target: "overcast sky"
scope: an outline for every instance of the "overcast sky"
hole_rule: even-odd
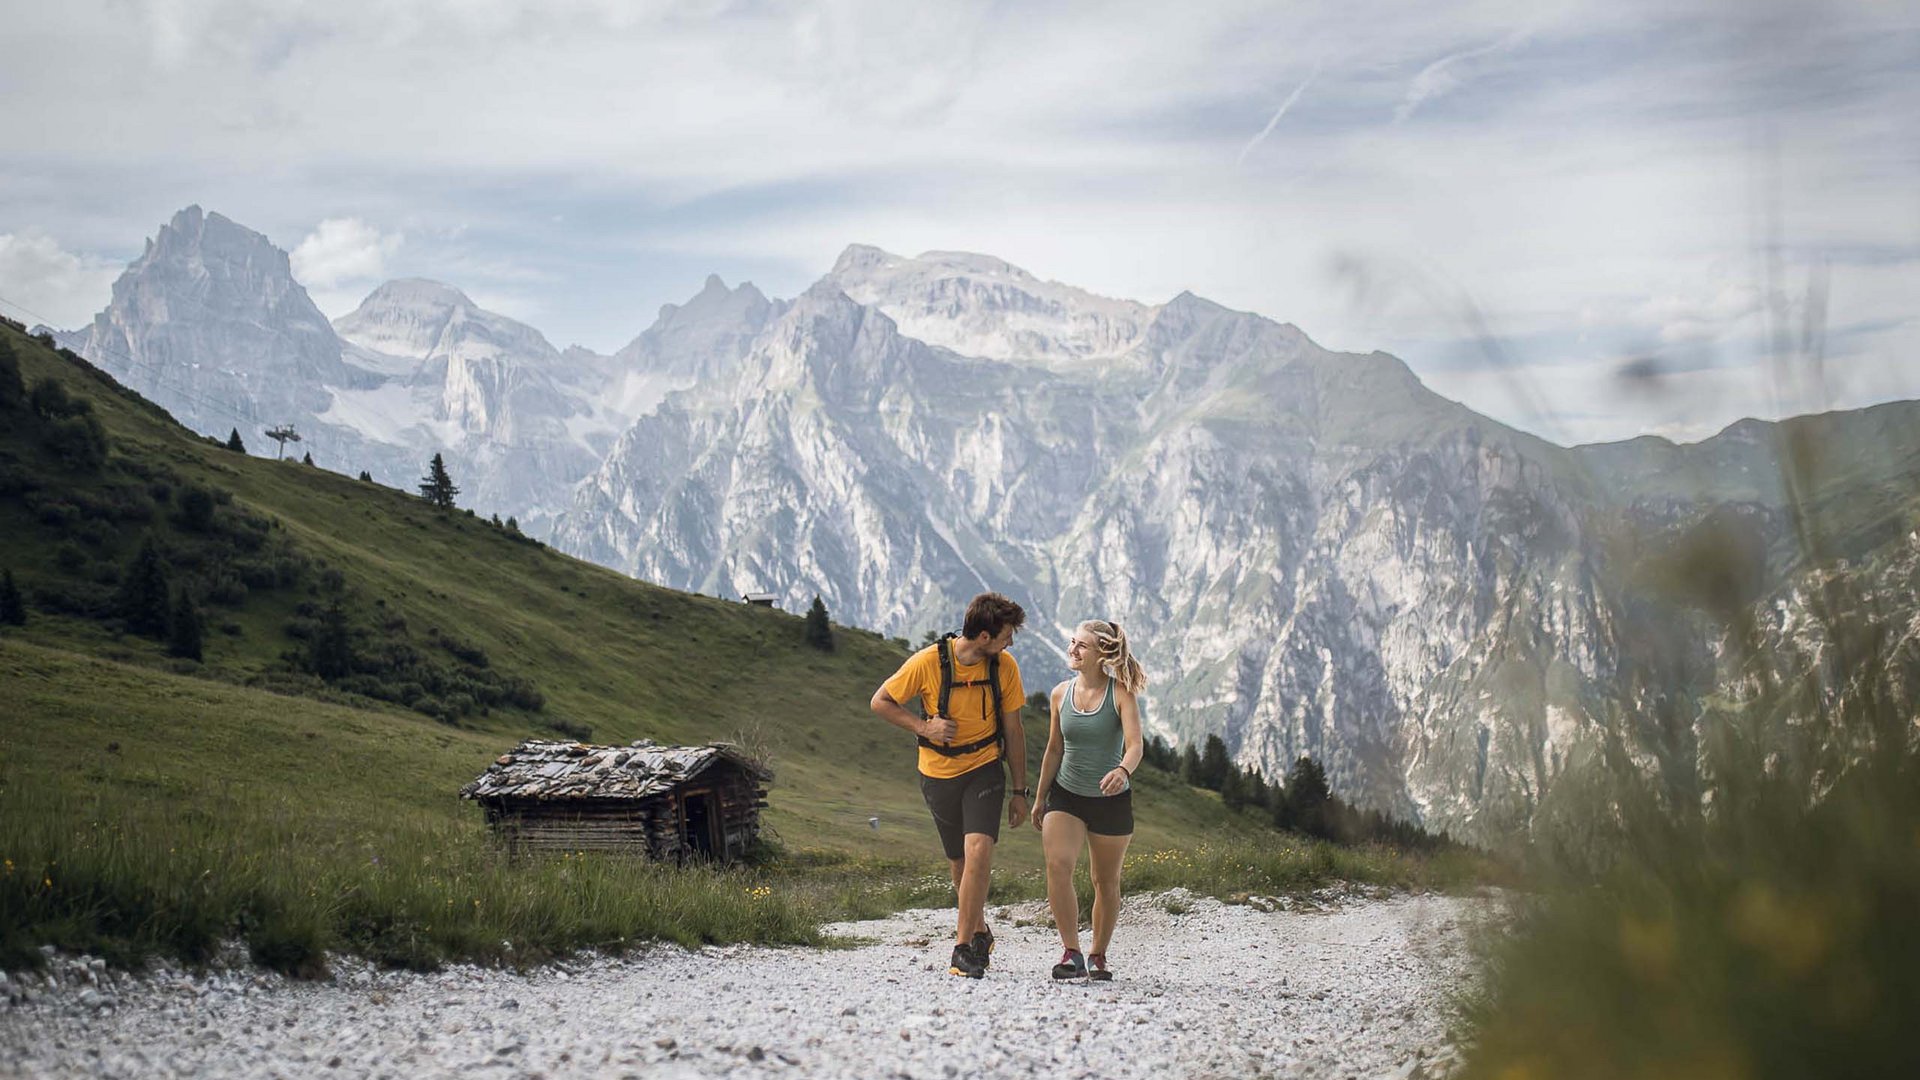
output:
[[[1441,393],[1562,443],[1655,433],[1698,439],[1739,418],[1920,396],[1920,10],[1919,3],[1298,3],[635,3],[612,0],[228,0],[0,0],[8,60],[0,73],[0,300],[64,328],[83,324],[107,302],[111,281],[171,214],[193,202],[256,229],[293,254],[297,276],[332,317],[393,276],[439,279],[567,344],[612,352],[713,273],[791,297],[825,272],[846,244],[991,252],[1046,278],[1156,304],[1183,290],[1293,323],[1330,348],[1395,352]],[[1773,362],[1814,342],[1821,368]]]

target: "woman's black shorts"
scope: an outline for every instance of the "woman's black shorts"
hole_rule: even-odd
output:
[[[1065,812],[1083,821],[1090,833],[1107,836],[1130,836],[1134,830],[1130,788],[1114,796],[1082,796],[1055,782],[1049,788],[1046,798],[1046,812]]]
[[[964,839],[966,834],[977,833],[985,834],[997,842],[1005,796],[1005,772],[999,759],[955,777],[937,778],[920,775],[920,783],[924,798],[933,816],[946,855],[951,861],[964,858]]]

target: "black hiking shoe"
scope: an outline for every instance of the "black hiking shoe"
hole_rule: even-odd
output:
[[[1087,955],[1088,969],[1087,977],[1091,981],[1110,981],[1114,978],[1107,966],[1105,953],[1092,953]]]
[[[1088,977],[1087,965],[1079,950],[1065,949],[1061,959],[1052,969],[1052,978],[1060,981],[1084,979]]]
[[[949,974],[977,979],[983,978],[986,968],[968,943],[959,943],[954,946],[950,963]]]
[[[972,951],[983,971],[990,967],[995,940],[990,930],[984,929],[973,934],[970,942]]]

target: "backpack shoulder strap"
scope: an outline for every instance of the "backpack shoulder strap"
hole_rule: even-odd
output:
[[[949,632],[938,639],[937,644],[941,681],[938,697],[938,711],[941,716],[948,716],[951,695],[955,680],[955,668],[953,654],[953,633]]]

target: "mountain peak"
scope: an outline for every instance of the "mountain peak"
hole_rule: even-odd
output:
[[[387,281],[370,293],[355,310],[334,321],[333,328],[344,339],[374,351],[407,358],[502,356],[544,363],[558,354],[536,329],[481,308],[458,288],[428,279],[410,278]]]
[[[1118,356],[1132,347],[1151,318],[1151,309],[1135,302],[1104,297],[1056,282],[1044,281],[999,257],[970,252],[933,250],[908,259],[868,245],[849,245],[822,283],[889,317],[902,334],[967,355],[992,359],[1050,363]]]
[[[478,310],[473,301],[461,290],[453,286],[424,278],[407,278],[387,281],[379,286],[362,301],[360,309],[391,305]]]
[[[830,271],[829,276],[866,272],[887,268],[904,260],[872,245],[856,243],[849,245],[841,254]]]

